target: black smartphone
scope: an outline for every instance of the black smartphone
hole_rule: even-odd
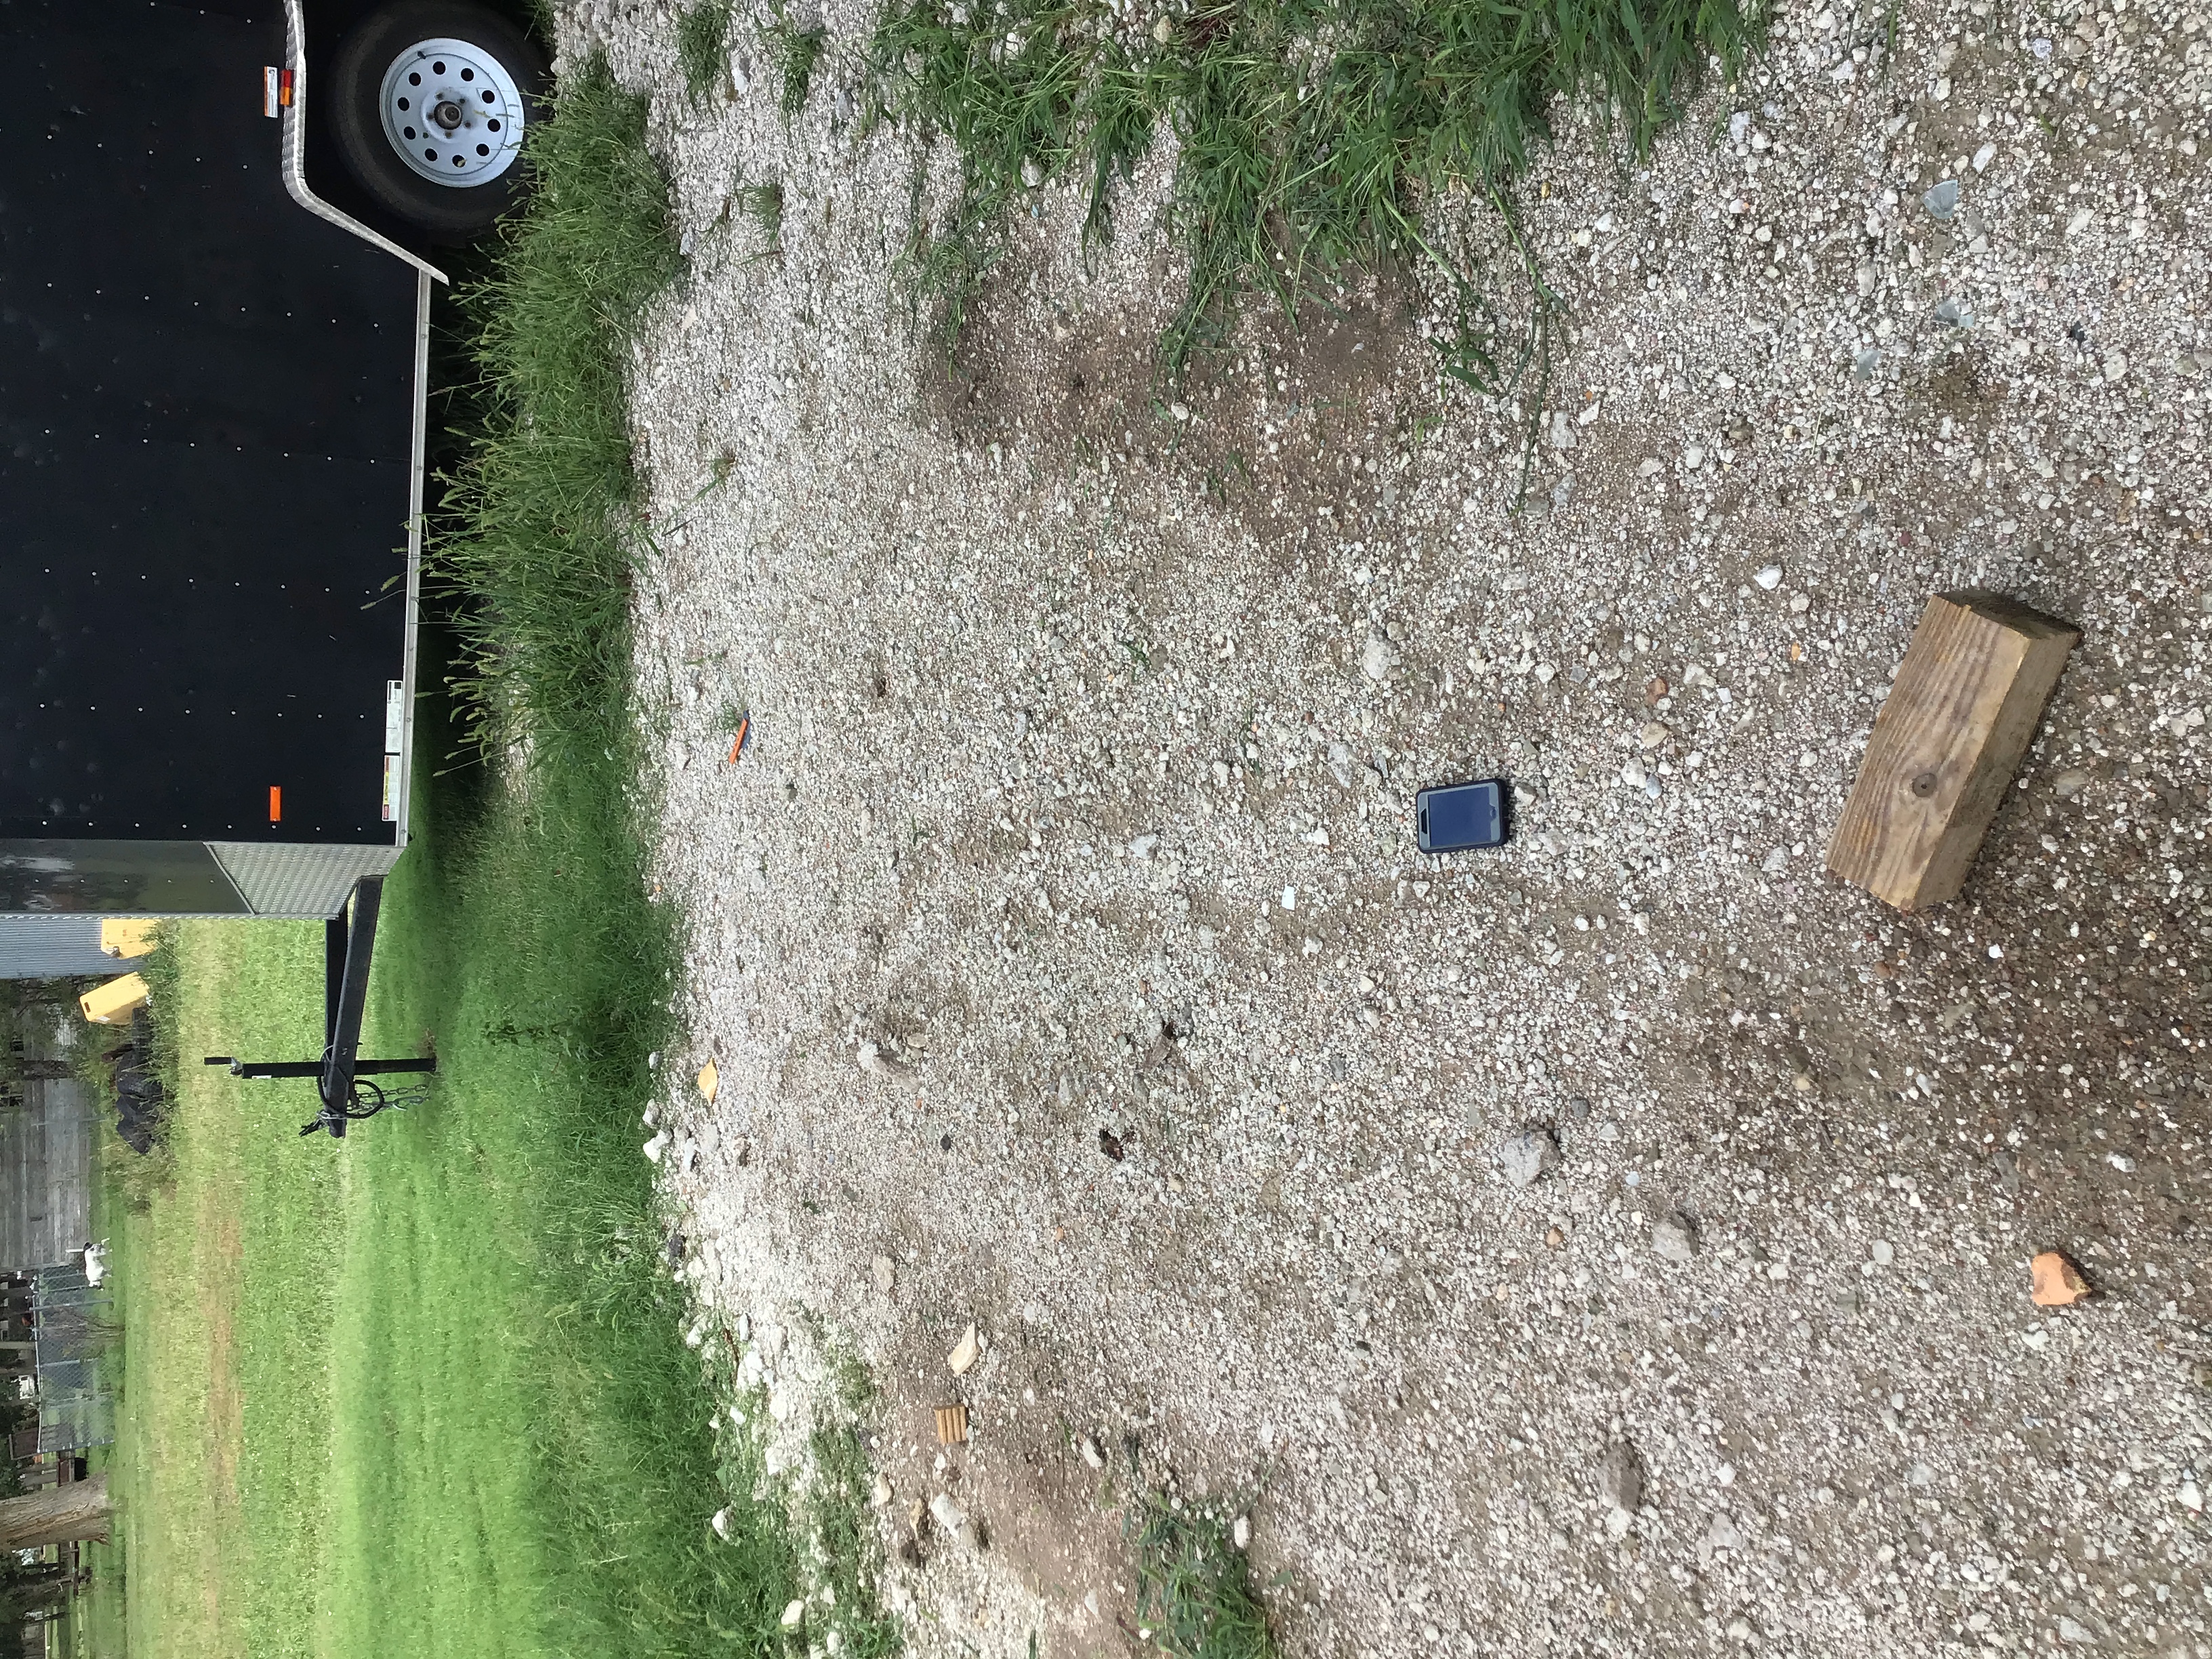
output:
[[[1504,780],[1492,779],[1423,789],[1418,793],[1415,803],[1418,844],[1424,853],[1439,853],[1495,847],[1507,840]]]

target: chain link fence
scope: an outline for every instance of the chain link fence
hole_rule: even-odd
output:
[[[106,1316],[112,1300],[90,1284],[81,1267],[49,1267],[34,1273],[36,1389],[40,1411],[39,1449],[42,1454],[112,1443],[114,1437],[114,1401],[101,1376],[100,1358],[113,1331]]]

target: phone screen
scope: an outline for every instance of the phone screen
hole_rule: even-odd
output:
[[[1419,846],[1423,852],[1436,853],[1498,846],[1505,841],[1503,787],[1500,780],[1488,780],[1421,790],[1415,804]]]

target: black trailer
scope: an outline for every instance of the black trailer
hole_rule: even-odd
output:
[[[380,878],[405,848],[419,616],[430,305],[448,247],[483,232],[520,184],[514,157],[544,90],[544,64],[510,21],[478,6],[447,1],[15,0],[0,9],[0,49],[15,73],[0,120],[0,571],[10,602],[0,610],[0,913],[333,918],[332,1042],[342,1042],[343,915],[363,879]],[[365,971],[368,928],[349,940]]]

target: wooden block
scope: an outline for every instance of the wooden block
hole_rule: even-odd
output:
[[[935,1413],[938,1437],[941,1444],[965,1443],[968,1437],[967,1413],[963,1404],[937,1407]]]
[[[2081,635],[2077,629],[1993,593],[1968,590],[1930,598],[1873,730],[1863,766],[1826,853],[1827,869],[1904,911],[1922,909],[1954,898],[2033,736],[2045,703]]]

